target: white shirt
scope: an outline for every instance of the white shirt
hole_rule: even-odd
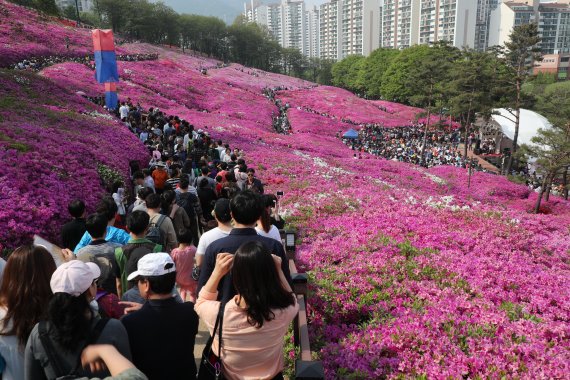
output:
[[[187,149],[188,148],[188,144],[190,140],[190,136],[188,133],[184,135],[183,141],[184,149]]]
[[[196,255],[204,255],[208,246],[212,243],[217,240],[228,236],[230,232],[228,230],[227,232],[222,230],[218,227],[215,228],[204,233],[200,238],[198,246],[196,251]]]
[[[256,226],[255,228],[258,235],[268,237],[274,239],[280,243],[282,243],[281,237],[279,231],[279,229],[274,225],[272,225],[269,232],[267,234],[260,226]]]
[[[124,105],[119,108],[119,111],[121,119],[126,118],[128,117],[129,109],[126,105]]]
[[[112,196],[114,200],[117,205],[118,209],[118,211],[117,211],[119,215],[126,215],[126,212],[124,202],[121,195],[117,193],[113,193]]]
[[[154,181],[152,177],[150,176],[148,176],[144,178],[144,186],[150,188],[151,188],[154,193],[156,192],[155,187]]]

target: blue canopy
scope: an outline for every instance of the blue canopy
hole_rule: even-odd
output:
[[[344,133],[343,138],[353,139],[357,139],[358,137],[358,132],[355,130],[353,129],[351,129]]]

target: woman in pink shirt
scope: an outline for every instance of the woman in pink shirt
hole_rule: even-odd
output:
[[[221,357],[224,376],[229,379],[281,379],[284,364],[283,353],[283,339],[291,322],[298,312],[298,303],[281,269],[281,258],[271,255],[261,242],[252,241],[243,244],[234,255],[227,253],[219,253],[216,258],[216,264],[213,272],[208,281],[201,290],[195,308],[197,313],[212,333],[221,303],[216,300],[219,281],[231,270],[232,279],[237,295],[225,305],[223,321]],[[218,337],[213,337],[212,352],[218,353]]]

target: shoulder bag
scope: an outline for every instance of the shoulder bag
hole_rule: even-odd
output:
[[[198,371],[197,380],[223,380],[225,378],[222,372],[223,366],[221,359],[222,333],[223,318],[225,306],[225,302],[220,302],[220,306],[213,332],[211,336],[208,340],[202,353],[202,357]],[[212,346],[213,340],[216,334],[218,330],[218,349],[217,356],[212,351]]]

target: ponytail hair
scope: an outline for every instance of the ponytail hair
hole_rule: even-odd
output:
[[[66,293],[55,293],[48,306],[48,319],[50,323],[50,328],[55,332],[54,339],[65,351],[72,352],[79,348],[78,344],[88,338],[90,330],[90,326],[93,313],[87,300],[87,291],[77,297],[71,295]]]

